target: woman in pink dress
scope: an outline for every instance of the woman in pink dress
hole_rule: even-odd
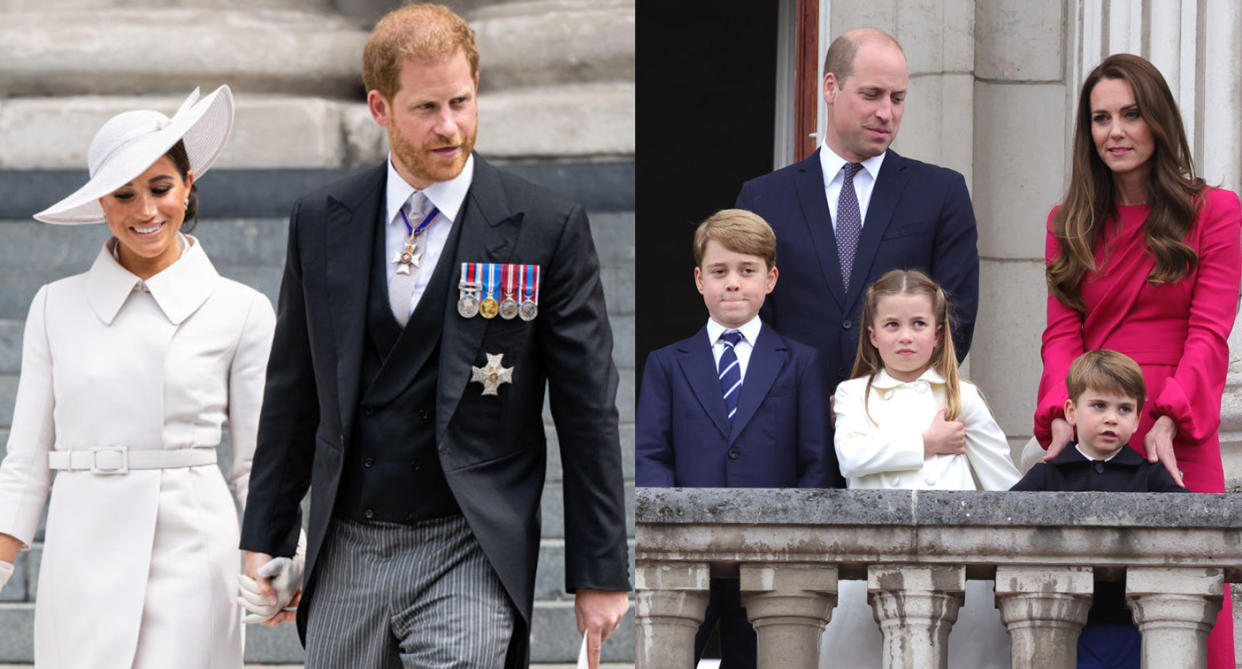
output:
[[[1236,193],[1208,186],[1195,173],[1180,114],[1165,80],[1154,66],[1138,56],[1118,54],[1106,58],[1085,80],[1080,96],[1073,147],[1072,177],[1062,204],[1049,214],[1046,254],[1049,295],[1042,353],[1044,364],[1033,431],[1052,459],[1073,437],[1073,428],[1064,420],[1065,376],[1071,362],[1086,350],[1113,349],[1133,357],[1143,369],[1149,397],[1130,446],[1153,461],[1163,462],[1178,483],[1195,492],[1225,492],[1218,431],[1228,360],[1227,339],[1234,321],[1242,275],[1242,213]],[[1208,641],[1210,669],[1234,668],[1230,598],[1226,589],[1224,605]]]

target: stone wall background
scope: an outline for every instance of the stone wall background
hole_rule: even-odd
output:
[[[30,216],[85,182],[85,152],[97,128],[117,111],[150,107],[171,114],[195,85],[207,92],[224,82],[233,88],[237,109],[233,135],[219,162],[200,184],[202,220],[195,232],[222,274],[256,287],[275,301],[284,259],[288,211],[298,194],[384,159],[387,137],[368,115],[360,73],[361,48],[375,20],[400,2],[367,0],[0,0],[0,303],[0,445],[7,442],[20,365],[22,329],[30,299],[42,283],[87,270],[107,234],[105,226],[60,227],[36,223]],[[601,264],[621,381],[618,397],[627,490],[633,491],[634,330],[634,5],[633,0],[449,1],[475,28],[481,59],[479,154],[580,202],[588,209]],[[554,430],[547,413],[550,468],[543,502],[544,526],[531,653],[537,666],[573,662],[579,649],[571,597],[563,591],[563,534],[560,469]],[[41,543],[19,557],[17,574],[0,594],[0,663],[30,663]],[[247,662],[298,663],[304,657],[292,627],[248,627]],[[604,650],[605,661],[632,663],[633,629],[629,617]],[[632,493],[627,496],[632,527]]]

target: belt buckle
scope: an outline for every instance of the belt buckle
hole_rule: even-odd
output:
[[[127,474],[129,470],[127,447],[97,447],[89,449],[92,454],[90,472],[99,475],[110,475]],[[100,455],[104,456],[102,465]]]

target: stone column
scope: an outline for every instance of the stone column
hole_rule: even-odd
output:
[[[810,564],[750,565],[740,566],[740,585],[742,601],[757,634],[757,667],[818,667],[821,635],[837,602],[837,567]]]
[[[1142,636],[1142,663],[1144,668],[1179,667],[1183,669],[1206,669],[1207,637],[1221,609],[1224,586],[1223,572],[1219,569],[1134,568],[1127,571],[1126,597]]]
[[[635,621],[636,631],[636,669],[657,669],[694,666],[694,636],[704,619],[709,596],[710,573],[707,564],[680,564],[638,563],[635,575],[636,599]]]
[[[868,567],[868,585],[872,607],[884,637],[883,669],[948,669],[948,636],[964,601],[965,566],[937,566],[933,567],[891,564]]]
[[[1013,669],[1058,669],[1075,666],[1077,640],[1087,618],[1093,592],[1093,576],[1091,567],[1032,568],[1002,566],[997,568],[995,586],[996,602],[1012,640],[1011,660]]]

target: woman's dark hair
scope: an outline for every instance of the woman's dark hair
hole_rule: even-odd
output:
[[[1072,172],[1067,193],[1051,224],[1059,246],[1059,254],[1045,270],[1049,292],[1065,306],[1083,312],[1086,308],[1078,289],[1087,271],[1096,271],[1093,248],[1101,241],[1104,221],[1116,213],[1116,191],[1111,171],[1099,156],[1092,136],[1090,96],[1095,86],[1104,79],[1125,81],[1131,89],[1141,117],[1149,128],[1154,142],[1147,199],[1150,210],[1144,225],[1148,248],[1156,262],[1146,281],[1155,285],[1179,281],[1197,264],[1197,253],[1183,241],[1196,220],[1204,180],[1196,175],[1180,112],[1169,88],[1161,73],[1149,61],[1131,54],[1113,54],[1100,63],[1085,79],[1079,98],[1072,150]]]
[[[183,142],[179,140],[164,154],[171,159],[183,179],[183,183],[187,180],[190,170],[190,164],[187,152]],[[191,185],[184,221],[181,228],[182,232],[191,232],[198,222],[197,211],[198,204],[197,183]]]

